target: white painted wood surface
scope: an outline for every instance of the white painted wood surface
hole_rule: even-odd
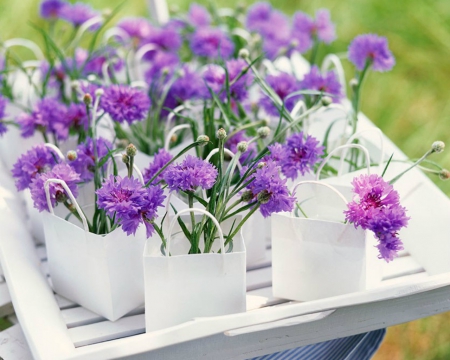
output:
[[[49,286],[45,247],[36,246],[16,211],[0,196],[0,225],[6,235],[0,238],[0,258],[19,321],[35,358],[42,359],[104,359],[122,357],[129,359],[145,359],[150,355],[156,359],[243,359],[344,336],[348,336],[404,322],[450,310],[450,273],[429,276],[420,263],[406,251],[395,261],[385,266],[383,272],[384,280],[378,289],[305,303],[292,302],[272,297],[271,285],[270,248],[265,260],[249,269],[247,273],[247,312],[221,317],[196,319],[176,327],[145,334],[144,308],[138,308],[116,322],[107,321],[99,316],[54,293]],[[12,186],[4,176],[0,185],[4,191]],[[426,186],[435,186],[425,177],[420,174]]]

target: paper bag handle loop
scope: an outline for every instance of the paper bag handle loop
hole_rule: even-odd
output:
[[[44,184],[44,188],[46,196],[47,203],[49,211],[52,215],[54,215],[54,211],[52,205],[50,197],[49,187],[50,183],[55,183],[61,185],[64,189],[69,197],[72,203],[75,207],[79,215],[82,220],[83,226],[86,233],[89,232],[89,227],[85,216],[69,187],[67,185],[65,181],[60,179],[48,179]]]
[[[346,99],[347,95],[346,88],[345,74],[343,68],[342,63],[340,59],[337,55],[333,54],[328,54],[324,59],[322,63],[321,70],[322,73],[324,73],[333,66],[335,70],[339,80],[343,94]]]
[[[55,152],[59,159],[64,161],[65,159],[64,155],[63,154],[59,148],[53,144],[49,143],[45,143],[44,146]]]
[[[189,104],[187,103],[184,104],[179,106],[175,108],[168,114],[165,127],[165,132],[168,132],[171,128],[171,124],[174,117],[181,111],[187,109],[185,110],[189,110],[191,108]]]
[[[344,202],[345,205],[349,204],[348,203],[346,199],[341,192],[331,185],[328,184],[320,181],[308,180],[304,180],[306,181],[301,181],[296,184],[293,188],[291,192],[293,195],[297,187],[298,187],[305,184],[314,184],[326,187],[331,190],[336,194],[338,195],[340,199]]]
[[[185,129],[189,129],[191,125],[187,124],[182,124],[174,127],[170,130],[165,139],[164,148],[165,151],[169,151],[170,141],[171,143],[171,138],[174,134],[180,130]]]
[[[379,128],[375,127],[369,127],[371,128],[364,129],[354,134],[347,140],[346,145],[351,143],[356,139],[360,137],[362,133],[369,132],[375,132],[379,136],[380,152],[380,161],[379,163],[380,175],[383,170],[384,166],[384,157],[385,153],[384,148],[384,140],[382,132]],[[344,162],[344,159],[347,153],[347,150],[345,150],[342,155],[340,161],[338,176],[342,174]]]
[[[211,219],[218,230],[220,240],[220,244],[222,255],[226,254],[225,253],[224,239],[223,232],[218,221],[212,214],[205,210],[197,208],[187,208],[189,209],[184,209],[180,211],[175,215],[170,224],[167,237],[166,248],[166,257],[168,257],[170,253],[170,248],[172,232],[176,222],[179,216],[186,213],[195,212],[201,213],[207,216]]]
[[[139,169],[135,163],[133,163],[133,168],[136,173],[138,178],[142,185],[146,185],[145,184],[142,173]],[[106,171],[106,178],[108,178],[111,172],[112,161],[109,161],[108,164]],[[115,158],[122,158],[122,154],[116,154],[112,156]]]
[[[345,144],[347,145],[342,145],[332,150],[320,165],[317,171],[316,176],[316,178],[317,182],[320,178],[320,175],[322,170],[325,165],[330,159],[334,153],[340,150],[350,148],[356,148],[362,150],[364,153],[366,158],[367,168],[367,172],[370,176],[370,158],[368,150],[363,146],[358,144]],[[337,175],[340,176],[340,174]]]

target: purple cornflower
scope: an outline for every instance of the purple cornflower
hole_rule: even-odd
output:
[[[285,176],[294,180],[299,176],[299,173],[303,175],[314,170],[315,164],[319,162],[323,153],[324,147],[319,145],[319,141],[310,135],[304,136],[303,132],[292,135],[288,138],[283,148],[285,154],[280,163],[282,171]]]
[[[78,145],[76,151],[77,155],[76,159],[70,162],[70,164],[78,174],[80,174],[81,181],[85,182],[89,182],[94,178],[95,166],[95,157],[94,146],[93,142],[91,138],[87,138],[85,142]],[[103,138],[99,137],[96,142],[97,148],[97,161],[100,161],[103,157],[107,155],[110,150],[112,150],[113,146],[109,141]],[[106,168],[107,164],[106,163],[103,167],[104,170]]]
[[[60,17],[62,12],[63,8],[69,4],[65,1],[59,0],[45,0],[41,2],[40,9],[40,16],[45,19],[49,19],[54,20]]]
[[[167,79],[170,79],[179,63],[179,57],[175,54],[167,52],[161,51],[157,51],[154,56],[147,71],[145,73],[145,80],[153,87],[156,82],[161,82],[165,83]]]
[[[139,225],[143,223],[146,229],[148,239],[154,231],[153,222],[157,215],[157,208],[162,205],[165,197],[162,189],[156,186],[143,187],[138,179],[126,177],[122,178],[119,176],[115,177],[111,175],[109,179],[105,180],[102,186],[96,193],[98,197],[97,202],[98,207],[105,210],[108,216],[115,217],[122,228],[128,235],[135,234]]]
[[[379,36],[375,34],[364,34],[356,37],[349,46],[348,55],[349,60],[355,65],[358,70],[362,71],[368,62],[374,71],[382,72],[391,70],[395,64],[395,60],[388,47],[387,38]]]
[[[21,128],[23,137],[31,137],[37,129],[43,133],[50,132],[56,135],[58,139],[63,140],[67,138],[67,132],[64,125],[64,121],[67,112],[67,108],[57,100],[52,98],[44,98],[36,104],[31,114],[25,113],[19,115],[17,121]]]
[[[271,75],[267,76],[266,80],[267,82],[284,103],[285,108],[290,111],[294,108],[295,104],[300,98],[300,96],[292,96],[288,98],[287,97],[294,92],[300,90],[299,84],[295,77],[286,73],[281,73],[277,75]],[[264,94],[260,101],[261,106],[271,115],[278,116],[279,112],[273,102],[268,96]]]
[[[311,18],[309,15],[301,12],[294,14],[293,22],[292,37],[298,41],[298,45],[297,49],[300,52],[304,52],[310,49],[315,38],[320,41],[328,44],[335,40],[336,37],[334,24],[330,21],[330,14],[328,10],[324,9],[321,9],[316,12],[316,19]]]
[[[57,179],[64,180],[75,197],[77,197],[78,193],[77,184],[80,180],[79,174],[74,171],[72,167],[64,163],[62,163],[54,166],[52,170],[34,178],[31,183],[30,188],[31,196],[34,202],[34,207],[38,209],[41,212],[45,210],[49,212],[44,187],[45,182],[49,179]],[[54,183],[50,183],[49,189],[51,202],[53,207],[56,206],[56,202],[64,202],[68,197],[62,185]]]
[[[212,188],[216,180],[218,173],[217,169],[210,163],[196,157],[188,155],[181,163],[169,166],[165,172],[164,179],[168,185],[170,190],[193,192],[199,187],[203,189],[208,189]]]
[[[90,58],[87,50],[79,48],[76,51],[76,62],[78,67],[85,63],[82,73],[85,77],[90,74],[94,74],[101,78],[104,78],[103,67],[107,61],[109,64],[108,69],[108,73],[110,77],[113,71],[117,72],[121,70],[124,64],[123,60],[117,54],[116,50],[111,47],[105,47],[101,49],[92,53]]]
[[[96,11],[90,6],[83,3],[79,2],[74,4],[68,4],[61,9],[60,17],[70,23],[74,26],[77,27],[81,25],[87,21],[97,16],[100,16],[100,13]],[[90,27],[91,31],[96,29],[100,26],[97,24]]]
[[[246,21],[246,27],[251,31],[261,32],[266,26],[266,24],[270,22],[271,15],[273,11],[271,4],[264,2],[258,2],[249,7],[247,14]]]
[[[245,141],[247,142],[251,139],[245,135],[245,131],[240,131],[228,138],[226,140],[225,146],[232,152],[236,154],[238,150],[237,146],[240,142]],[[257,153],[256,142],[248,143],[248,148],[246,152],[242,153],[239,159],[241,163],[245,163],[251,160]]]
[[[206,8],[196,3],[192,3],[190,6],[188,14],[188,19],[191,24],[196,27],[205,26],[207,26],[211,24],[211,16]]]
[[[71,104],[66,110],[63,116],[59,120],[52,125],[52,128],[57,135],[59,139],[67,139],[71,130],[78,132],[82,129],[83,131],[87,131],[89,126],[89,119],[86,112],[86,108],[84,104]]]
[[[288,211],[292,211],[296,200],[295,197],[291,196],[285,184],[287,180],[280,177],[280,169],[274,161],[268,161],[262,168],[257,168],[255,173],[252,177],[255,179],[246,187],[252,193],[252,200],[248,202],[257,201],[260,203],[260,209],[261,213],[264,217],[268,217],[273,213]]]
[[[55,158],[49,148],[43,145],[38,145],[33,147],[24,154],[20,156],[14,165],[12,171],[12,175],[15,180],[16,188],[20,191],[28,188],[33,180],[38,176],[43,173],[50,171],[56,164]]]
[[[398,238],[398,231],[407,225],[409,219],[406,215],[406,209],[400,205],[398,193],[393,188],[393,186],[383,180],[383,178],[376,174],[368,175],[363,174],[353,180],[353,184],[354,200],[348,203],[348,209],[344,212],[346,216],[346,220],[358,227],[359,226],[364,229],[373,231],[379,242],[378,248],[380,252],[379,258],[383,258],[388,262],[392,260],[396,255],[396,251],[403,249],[401,241]]]
[[[132,42],[134,46],[137,46],[150,36],[154,28],[147,19],[143,18],[135,17],[127,18],[121,20],[116,26],[118,28],[124,31],[130,37]],[[123,39],[119,38],[119,41],[123,42]]]
[[[148,168],[144,169],[143,175],[145,183],[151,180],[155,174],[167,164],[173,157],[172,155],[163,149],[159,149],[159,150],[154,156],[153,162],[149,164]],[[155,184],[162,180],[165,172],[164,170],[163,172],[159,174],[153,182]]]
[[[247,72],[241,76],[242,71],[247,70],[248,66],[244,60],[240,59],[233,59],[226,62],[226,67],[228,74],[228,78],[230,86],[230,94],[232,98],[238,101],[244,100],[248,94],[248,89],[254,79],[250,72]],[[226,73],[222,67],[213,64],[208,66],[203,75],[203,78],[206,84],[210,89],[218,95],[220,92],[220,97],[222,100],[226,99],[227,95],[225,91]],[[208,90],[207,98],[211,97]],[[239,75],[241,77],[235,82]]]
[[[168,108],[173,109],[179,105],[183,104],[185,101],[200,98],[205,92],[205,86],[203,82],[199,73],[191,69],[186,65],[181,69],[179,71],[179,77],[174,81],[169,90],[167,96],[165,100],[164,107]]]
[[[192,36],[190,43],[191,50],[195,55],[215,59],[220,58],[227,59],[234,53],[234,45],[226,33],[217,28],[207,27],[199,27]]]
[[[140,121],[145,118],[150,107],[150,99],[145,93],[140,90],[124,85],[111,85],[110,87],[106,88],[103,95],[100,100],[100,108],[110,115],[113,120],[121,123],[126,122],[130,124],[135,121]]]
[[[7,129],[6,125],[2,122],[5,116],[5,112],[7,103],[7,99],[1,96],[0,97],[0,136],[2,136],[5,132],[6,134]]]
[[[333,71],[329,71],[325,74],[322,75],[318,67],[317,66],[313,66],[308,74],[306,74],[300,84],[300,88],[307,90],[315,90],[331,94],[334,102],[338,102],[343,98],[342,88],[340,83],[335,72]]]
[[[145,39],[144,43],[149,43],[154,44],[158,46],[160,51],[175,53],[179,50],[182,44],[182,40],[181,36],[177,30],[168,26],[163,28],[154,28],[149,36]],[[156,52],[146,52],[145,59],[151,60]]]

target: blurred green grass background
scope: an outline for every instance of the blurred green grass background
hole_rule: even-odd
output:
[[[350,41],[357,35],[363,33],[375,33],[388,37],[390,47],[396,58],[396,65],[390,73],[371,73],[364,87],[362,110],[378,126],[411,158],[420,157],[436,139],[450,144],[450,0],[361,0],[357,1],[343,0],[271,0],[273,6],[290,14],[298,10],[313,14],[318,8],[328,8],[337,27],[338,40],[326,48],[321,48],[322,52],[342,52],[346,50]],[[386,339],[375,360],[429,360],[450,359],[450,314],[442,314],[390,328]],[[43,23],[37,18],[39,0],[0,0],[0,40],[16,37],[26,37],[41,42],[36,33],[27,23],[28,19],[37,24]],[[148,14],[147,3],[143,0],[127,0],[119,16],[127,16]],[[113,8],[122,2],[121,0],[92,0],[86,2],[98,9]],[[431,159],[450,169],[450,150]],[[249,5],[254,1],[216,0],[216,5],[222,7],[232,7],[239,3]],[[191,2],[187,0],[169,0],[170,4],[186,10]],[[437,185],[450,196],[450,183],[437,180]],[[207,4],[207,0],[196,0],[202,4]]]

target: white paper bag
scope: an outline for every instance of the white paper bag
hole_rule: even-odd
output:
[[[128,236],[119,228],[106,235],[98,235],[89,233],[87,223],[80,208],[66,184],[62,180],[51,179],[46,182],[45,189],[48,195],[49,182],[55,182],[61,184],[64,188],[83,219],[84,229],[54,215],[49,196],[47,195],[50,213],[43,214],[47,252],[50,275],[55,292],[112,321],[116,320],[135,308],[144,304],[144,289],[142,255],[146,239],[144,227],[139,227],[135,236]]]
[[[308,218],[294,217],[291,213],[272,214],[272,248],[273,292],[275,297],[303,301],[308,301],[360,291],[374,287],[381,279],[381,263],[377,256],[374,236],[369,232],[355,228],[353,224],[344,224],[344,211],[347,203],[342,194],[332,187],[326,184],[313,181],[305,181],[297,184],[296,189],[299,185],[310,184],[321,185],[300,198],[312,198],[307,202],[301,202],[302,210],[307,214]],[[332,190],[337,195],[333,197]],[[319,204],[317,198],[322,199]],[[313,202],[313,206],[306,205]]]
[[[224,241],[222,229],[226,234],[232,225],[232,221],[227,221],[219,225],[216,219],[207,211],[200,209],[186,209],[181,211],[172,219],[167,236],[166,255],[170,252],[171,256],[163,255],[161,251],[161,240],[155,236],[147,241],[144,253],[145,305],[146,331],[149,332],[177,325],[197,317],[216,316],[242,312],[246,311],[246,278],[245,247],[241,233],[234,238],[232,252],[226,253],[224,249]],[[221,253],[188,254],[190,244],[182,232],[172,235],[176,224],[178,228],[177,218],[192,211],[198,212],[209,216],[217,227],[220,239],[214,242],[220,242]],[[190,223],[188,215],[185,220],[186,225]],[[196,221],[202,221],[197,217]]]

